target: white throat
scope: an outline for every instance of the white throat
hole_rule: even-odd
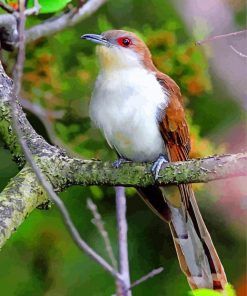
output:
[[[110,146],[116,149],[119,155],[134,161],[154,161],[160,154],[165,153],[165,145],[159,130],[158,119],[164,112],[169,100],[168,94],[161,86],[153,73],[147,71],[142,65],[136,67],[112,70],[110,71],[101,71],[98,76],[90,105],[90,116],[92,120],[102,131]]]

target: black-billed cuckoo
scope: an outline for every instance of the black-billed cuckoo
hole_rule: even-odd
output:
[[[115,149],[120,158],[114,164],[116,168],[125,161],[154,162],[152,171],[157,179],[161,165],[167,161],[184,161],[189,158],[190,146],[190,136],[183,106],[179,87],[170,77],[162,73],[154,66],[149,49],[134,33],[120,30],[110,30],[99,35],[93,34],[85,34],[81,38],[97,43],[97,55],[99,59],[100,69],[95,85],[90,105],[90,116],[92,120],[102,131],[109,145]],[[170,228],[181,268],[186,275],[192,289],[203,288],[222,290],[227,282],[224,270],[198,208],[191,185],[181,183],[178,187],[180,200],[173,200],[165,195],[164,190],[156,186],[137,189],[144,200],[161,219],[169,223]]]

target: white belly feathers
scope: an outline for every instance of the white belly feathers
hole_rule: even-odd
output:
[[[164,148],[164,142],[159,131],[157,119],[158,114],[167,106],[169,100],[168,95],[163,89],[153,74],[148,72],[142,68],[135,68],[130,70],[119,70],[107,72],[101,72],[98,76],[90,105],[90,116],[93,121],[103,132],[110,146],[115,148],[121,156],[136,161],[154,161],[161,153],[165,153]]]

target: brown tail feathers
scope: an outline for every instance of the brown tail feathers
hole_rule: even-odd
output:
[[[180,207],[177,207],[167,200],[159,187],[150,186],[150,187],[137,189],[141,196],[151,209],[163,220],[169,224],[176,250],[181,269],[185,274],[189,284],[192,289],[205,288],[217,290],[223,290],[227,282],[227,279],[224,270],[210,236],[199,210],[191,185],[179,185],[179,189],[182,200],[187,200],[186,208],[182,202]]]

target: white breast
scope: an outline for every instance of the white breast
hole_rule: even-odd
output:
[[[168,94],[164,91],[154,75],[141,67],[137,67],[130,70],[119,70],[107,72],[101,72],[97,79],[92,99],[90,105],[90,116],[93,121],[103,132],[110,146],[115,148],[121,156],[136,161],[153,161],[162,153],[164,153],[164,142],[159,131],[157,116],[164,110],[168,103]]]

